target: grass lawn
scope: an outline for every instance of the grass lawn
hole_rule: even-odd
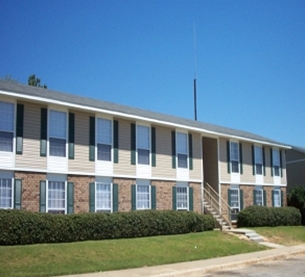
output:
[[[249,228],[254,230],[259,234],[263,236],[270,242],[271,242],[288,246],[296,245],[298,244],[305,243],[305,226],[281,226],[279,227],[265,227]]]
[[[144,238],[91,241],[72,243],[50,244],[43,244],[19,246],[0,246],[0,277],[51,276],[95,272],[157,265],[210,258],[264,250],[266,247],[260,245],[249,241],[241,240],[234,236],[218,231],[209,231],[207,232],[179,235],[148,237]]]

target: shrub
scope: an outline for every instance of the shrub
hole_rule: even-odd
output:
[[[290,191],[287,198],[288,204],[290,206],[291,206],[295,207],[299,209],[302,215],[302,224],[305,225],[305,187],[301,186],[295,186],[297,187],[293,187]]]
[[[237,227],[248,227],[279,226],[293,226],[301,224],[301,215],[299,210],[293,207],[276,207],[254,206],[250,206],[240,212],[237,216]]]
[[[120,213],[89,213],[69,215],[57,215],[15,210],[0,210],[0,245],[12,245],[42,243],[74,242],[79,241],[125,238],[177,234],[206,231],[214,228],[215,224],[214,220],[211,216],[199,214],[192,212],[162,211],[136,211]]]

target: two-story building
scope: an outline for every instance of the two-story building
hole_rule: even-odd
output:
[[[247,206],[254,205],[280,206],[285,205],[286,181],[285,150],[291,148],[281,143],[250,133],[200,122],[88,98],[0,80],[0,208],[12,208],[54,213],[109,212],[147,209],[168,210],[192,210],[199,213],[204,212],[204,203],[207,192],[213,190],[213,199],[228,203],[231,208],[237,212]]]

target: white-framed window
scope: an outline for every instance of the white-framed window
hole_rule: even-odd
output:
[[[177,183],[176,192],[176,200],[177,210],[188,210],[189,208],[189,195],[188,184],[186,183]]]
[[[272,152],[273,168],[274,177],[275,176],[280,176],[280,151],[277,149],[273,149]]]
[[[13,207],[13,193],[12,178],[6,178],[4,175],[3,178],[0,174],[0,208],[3,209],[9,209]]]
[[[136,189],[136,209],[138,210],[151,209],[151,190],[150,181],[146,180],[137,180]]]
[[[255,205],[262,206],[264,205],[264,199],[263,190],[261,186],[256,186],[254,190],[254,197],[255,197],[254,201]]]
[[[279,187],[275,187],[272,194],[273,194],[273,203],[274,207],[281,207],[281,189]]]
[[[112,144],[112,121],[107,119],[97,118],[97,159],[100,160],[106,161],[110,161],[112,160],[111,156]]]
[[[188,136],[186,133],[178,132],[177,133],[176,137],[177,141],[177,154],[178,164],[178,168],[188,168]]]
[[[230,145],[230,153],[231,167],[231,171],[234,173],[239,173],[239,144],[236,142],[232,142],[231,140]]]
[[[48,180],[47,194],[48,208],[48,213],[65,214],[66,208],[66,182],[64,181],[57,180],[51,181],[53,180]]]
[[[49,112],[49,155],[51,156],[66,157],[66,151],[67,131],[67,114],[66,112],[51,110]]]
[[[263,173],[263,158],[262,147],[258,146],[256,146],[254,147],[255,161],[255,171],[256,175],[262,175]]]
[[[96,199],[95,198],[96,207],[96,211],[99,212],[112,212],[112,182],[110,181],[106,181],[106,180],[102,182],[96,182],[96,191],[95,195]]]
[[[232,210],[231,211],[231,220],[233,221],[237,220],[237,215],[240,210],[240,191],[238,187],[239,186],[232,186],[230,189],[230,193],[229,195],[230,199],[229,200],[230,206]]]
[[[137,124],[137,129],[136,133],[137,139],[136,138],[137,148],[137,160],[138,164],[149,165],[150,163],[150,158],[149,160],[150,154],[150,129],[148,126],[138,125]]]
[[[15,111],[14,107],[16,106],[12,103],[0,101],[0,151],[7,152],[13,152],[13,148],[14,128],[14,116]]]

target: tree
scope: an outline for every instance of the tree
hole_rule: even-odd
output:
[[[5,75],[3,79],[2,77],[1,80],[3,80],[13,83],[18,83],[20,82],[16,79],[15,79],[10,75]]]
[[[41,80],[38,78],[36,78],[35,74],[33,74],[29,76],[28,81],[28,85],[38,87],[45,88],[45,89],[47,88],[46,84],[43,85],[43,87],[40,83]]]
[[[289,206],[293,206],[299,209],[302,215],[302,224],[305,225],[305,187],[301,186],[296,186],[291,189],[288,195],[288,204]]]

